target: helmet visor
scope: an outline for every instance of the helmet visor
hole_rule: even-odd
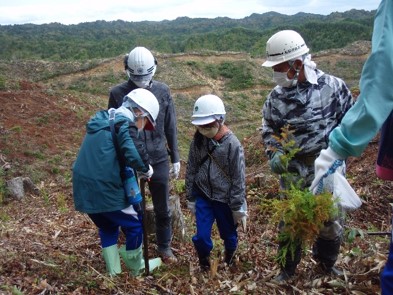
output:
[[[141,75],[137,75],[129,74],[130,81],[131,80],[136,82],[140,82],[151,81],[153,77],[153,74]]]
[[[213,122],[216,121],[216,118],[213,114],[212,116],[202,117],[193,117],[191,123],[194,125],[200,126],[201,125],[205,125]]]

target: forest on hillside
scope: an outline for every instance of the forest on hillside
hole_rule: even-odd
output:
[[[291,16],[272,12],[261,14],[253,14],[242,19],[234,19],[223,17],[211,19],[182,17],[172,21],[150,21],[136,22],[119,20],[115,21],[99,21],[82,23],[75,25],[63,25],[59,23],[54,23],[39,25],[29,24],[0,26],[0,60],[63,60],[70,61],[107,58],[117,56],[125,53],[135,46],[142,45],[154,51],[164,53],[186,53],[198,51],[225,51],[246,52],[255,57],[264,56],[266,40],[276,31],[283,29],[295,29],[302,35],[313,52],[335,48],[341,48],[356,41],[363,40],[370,41],[375,11],[353,10],[341,13],[333,13],[327,16],[315,14],[299,13]]]

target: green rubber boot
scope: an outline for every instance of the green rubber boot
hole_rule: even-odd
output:
[[[145,267],[144,260],[142,256],[142,245],[138,248],[134,250],[126,250],[125,246],[123,245],[119,250],[120,255],[125,263],[126,267],[131,271],[131,273],[135,278],[135,276],[139,276],[144,269]],[[149,270],[150,272],[161,265],[162,263],[161,258],[157,258],[153,259],[149,259]]]
[[[119,253],[118,249],[116,244],[111,246],[103,248],[102,247],[102,252],[103,258],[106,264],[106,269],[110,276],[116,276],[116,274],[120,274],[121,273],[121,269]]]

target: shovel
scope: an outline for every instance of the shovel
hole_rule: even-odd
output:
[[[143,254],[145,266],[145,275],[148,276],[149,274],[149,263],[148,246],[147,227],[146,212],[146,208],[145,187],[145,183],[146,183],[145,179],[140,179],[140,190],[142,198],[142,206],[143,214],[142,218],[143,236]]]

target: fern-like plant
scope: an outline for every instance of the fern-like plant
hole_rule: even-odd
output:
[[[284,222],[284,226],[280,230],[278,240],[282,246],[277,253],[276,260],[281,266],[285,266],[288,252],[294,257],[296,247],[300,244],[304,247],[308,247],[312,245],[317,237],[325,222],[331,220],[338,212],[337,206],[336,202],[331,194],[326,192],[315,196],[308,188],[304,188],[303,179],[296,175],[287,171],[281,175],[282,180],[286,189],[281,192],[281,198],[272,201],[272,221],[276,223],[280,222]],[[284,154],[280,158],[286,168],[288,164],[299,150],[293,137],[293,133],[288,127],[284,127],[279,137],[276,138],[283,148]]]
[[[337,214],[337,207],[331,193],[324,193],[317,195],[313,195],[313,193],[307,189],[301,189],[293,185],[288,189],[283,191],[284,198],[278,199],[272,201],[273,210],[272,221],[277,222],[283,221],[284,225],[279,234],[278,239],[283,245],[277,253],[276,260],[280,265],[285,266],[287,253],[291,253],[293,258],[296,246],[300,244],[304,247],[309,247],[313,244],[325,222],[331,219]]]

